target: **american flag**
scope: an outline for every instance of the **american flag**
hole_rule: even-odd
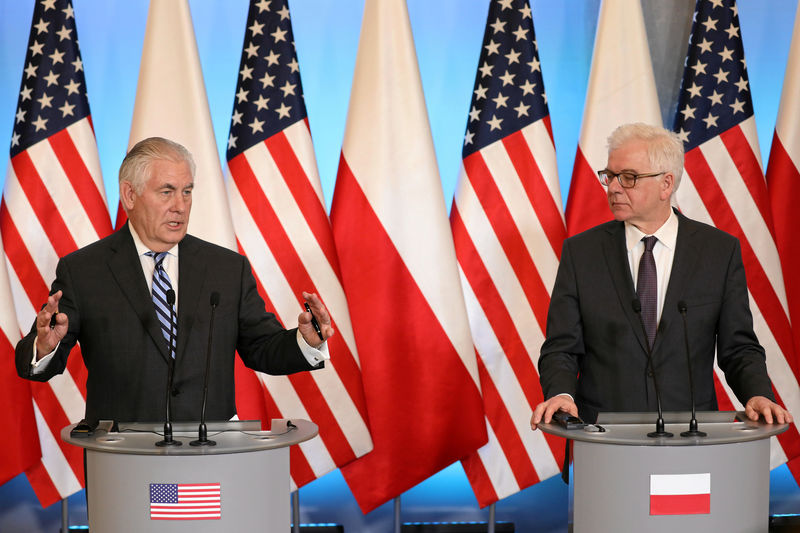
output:
[[[638,122],[661,126],[662,121],[640,0],[604,0],[600,7],[591,67],[578,147],[575,158],[565,214],[568,234],[575,234],[612,219],[605,190],[598,181],[596,171],[604,167],[607,160],[607,137],[618,126],[625,123]]]
[[[538,350],[544,340],[545,320],[566,229],[562,213],[555,150],[535,37],[531,9],[527,0],[493,0],[490,4],[463,148],[463,164],[450,217],[472,336],[477,353],[489,442],[462,463],[481,507],[488,505],[558,472],[565,453],[563,439],[530,430],[530,411],[543,400],[536,369]]]
[[[363,512],[368,512],[486,443],[479,378],[442,189],[434,152],[412,33],[405,0],[366,0],[331,217],[346,291],[362,361],[364,387],[375,450],[341,469],[343,475]]]
[[[301,291],[318,292],[331,314],[336,334],[328,342],[331,359],[322,370],[288,376],[270,376],[250,371],[237,360],[237,406],[240,418],[311,418],[320,427],[320,437],[291,448],[291,481],[299,487],[372,450],[357,351],[344,292],[341,285],[338,259],[325,207],[309,129],[288,6],[285,0],[251,2],[249,11],[227,149],[229,173],[228,193],[239,250],[248,256],[259,284],[259,290],[267,305],[287,327],[297,326]]]
[[[175,484],[151,483],[149,487],[150,501],[150,520],[216,520],[221,519],[221,483],[190,484],[182,483]]]
[[[687,216],[713,225],[736,236],[740,240],[747,279],[755,331],[767,354],[767,364],[776,398],[792,412],[800,412],[800,395],[789,314],[767,190],[761,163],[736,3],[731,0],[701,0],[697,2],[674,128],[683,141],[685,149],[685,173],[676,195],[679,207]],[[772,442],[771,466],[777,466],[800,454],[800,442],[795,424]],[[717,394],[721,409],[742,408],[716,368]]]
[[[0,225],[18,323],[24,327],[32,324],[37,311],[46,300],[58,258],[112,232],[91,120],[72,4],[67,0],[40,0],[35,4],[10,151],[11,158],[0,210]],[[80,449],[63,443],[59,436],[60,429],[83,418],[85,403],[85,369],[77,347],[69,359],[66,371],[48,382],[31,384],[42,453],[41,463],[26,472],[43,507],[82,489],[83,481],[83,461]]]

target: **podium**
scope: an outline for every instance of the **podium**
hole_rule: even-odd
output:
[[[75,423],[62,429],[61,440],[85,449],[87,495],[89,530],[93,533],[187,532],[254,531],[286,533],[290,526],[290,495],[289,446],[311,439],[318,434],[318,427],[308,420],[273,420],[271,431],[261,431],[259,421],[237,421],[208,423],[208,438],[217,442],[216,446],[191,446],[189,442],[197,438],[198,423],[173,423],[174,438],[183,444],[179,446],[157,447],[164,424],[123,423],[113,432],[111,422],[102,421],[91,436],[71,436]]]
[[[588,431],[597,428],[566,429],[554,422],[538,426],[545,432],[573,440],[573,470],[570,497],[570,530],[578,533],[629,532],[719,531],[749,533],[768,530],[769,504],[769,438],[786,430],[789,424],[769,424],[747,420],[743,412],[697,412],[700,430],[707,433],[707,437],[681,437],[680,433],[688,429],[691,413],[673,412],[664,414],[666,429],[673,437],[648,438],[646,434],[655,428],[656,413],[601,413],[597,424],[606,431]]]

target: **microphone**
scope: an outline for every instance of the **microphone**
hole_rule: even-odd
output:
[[[171,421],[171,394],[173,383],[175,360],[173,356],[172,348],[175,344],[175,333],[174,328],[170,327],[170,338],[168,364],[168,378],[166,392],[166,413],[164,427],[164,439],[156,443],[156,446],[162,447],[169,446],[180,446],[182,443],[173,439],[173,431]],[[175,291],[171,289],[166,292],[166,296],[171,318],[174,311],[174,305],[176,298]]]
[[[641,314],[641,303],[639,298],[634,298],[632,302],[633,311],[637,314],[642,331],[644,335],[649,368],[653,378],[657,404],[657,412],[656,430],[647,434],[647,436],[652,438],[663,437],[673,437],[672,433],[665,431],[665,423],[663,417],[660,392],[656,374],[653,364],[652,353],[647,334]]]
[[[214,291],[210,296],[211,315],[210,316],[208,341],[206,359],[206,364],[200,422],[198,432],[198,440],[190,442],[190,446],[215,446],[216,442],[207,438],[207,429],[205,421],[205,415],[208,392],[208,385],[211,361],[211,354],[213,331],[214,317],[216,308],[219,304],[220,296],[218,292]]]
[[[678,301],[678,310],[682,316],[686,356],[687,358],[687,366],[689,378],[691,405],[691,419],[689,425],[689,430],[681,433],[681,437],[706,437],[706,433],[698,430],[698,423],[696,417],[696,408],[694,392],[693,378],[688,335],[687,312],[687,304],[683,301]]]

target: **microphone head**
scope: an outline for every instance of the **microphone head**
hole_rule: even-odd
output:
[[[167,302],[170,307],[174,306],[176,299],[176,295],[174,290],[173,289],[169,289],[166,293],[166,298]]]
[[[640,298],[634,298],[632,301],[632,305],[633,311],[638,315],[641,311],[641,303],[639,299]]]
[[[677,303],[678,311],[682,314],[683,314],[687,312],[687,305],[685,301],[682,300]]]
[[[219,303],[220,299],[220,294],[215,291],[211,293],[210,298],[210,304],[212,307],[216,307]]]

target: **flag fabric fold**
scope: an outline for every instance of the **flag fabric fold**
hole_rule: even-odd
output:
[[[678,207],[689,217],[715,226],[737,237],[740,241],[747,279],[755,331],[766,352],[768,370],[777,400],[791,412],[800,412],[800,396],[789,311],[773,224],[769,197],[762,167],[736,4],[733,0],[698,0],[696,8],[674,126],[685,145],[685,172],[676,195]],[[800,454],[800,442],[795,422],[788,430],[772,441],[770,466],[775,467]],[[721,409],[742,409],[741,405],[725,382],[719,368],[715,366],[717,395]]]
[[[341,284],[338,260],[316,165],[293,38],[290,13],[286,0],[275,0],[267,5],[260,1],[250,3],[227,149],[229,199],[239,250],[249,258],[267,307],[288,327],[295,327],[302,308],[301,291],[317,292],[330,312],[336,334],[327,342],[331,356],[324,369],[290,376],[270,376],[247,369],[237,358],[237,410],[240,418],[256,418],[267,424],[271,418],[307,418],[318,424],[320,437],[291,448],[291,478],[297,488],[372,450],[358,356],[347,304]]]
[[[187,0],[150,0],[128,149],[145,138],[155,136],[167,138],[184,146],[193,156],[196,166],[191,215],[187,232],[197,237],[234,250],[236,245],[210,113],[189,6]],[[117,217],[117,227],[126,219],[121,207]]]
[[[357,345],[361,359],[366,402],[374,448],[372,452],[340,469],[363,512],[368,512],[486,443],[478,372],[440,180],[438,174],[416,56],[405,0],[366,0],[341,157],[334,194],[331,218]]]
[[[612,219],[608,206],[605,192],[595,173],[606,165],[607,158],[607,137],[618,126],[626,123],[639,122],[661,126],[662,122],[640,0],[603,0],[601,4],[578,146],[575,158],[565,214],[568,234],[573,235]]]
[[[69,0],[36,1],[10,148],[10,161],[0,211],[0,228],[18,324],[26,330],[33,323],[36,313],[46,300],[58,258],[111,233],[111,226],[87,97],[83,66],[79,48],[73,8]],[[41,460],[25,472],[42,505],[47,506],[80,490],[83,484],[83,457],[80,449],[62,442],[59,435],[62,428],[81,419],[85,409],[85,369],[78,346],[68,360],[66,372],[45,383],[31,383],[35,416],[42,456]]]
[[[490,4],[463,147],[463,163],[450,216],[460,274],[478,362],[489,442],[462,463],[481,507],[496,502],[558,472],[563,461],[564,440],[530,430],[530,413],[543,399],[536,368],[540,348],[545,336],[545,322],[565,231],[554,145],[530,7],[527,0],[503,1],[493,0]]]

